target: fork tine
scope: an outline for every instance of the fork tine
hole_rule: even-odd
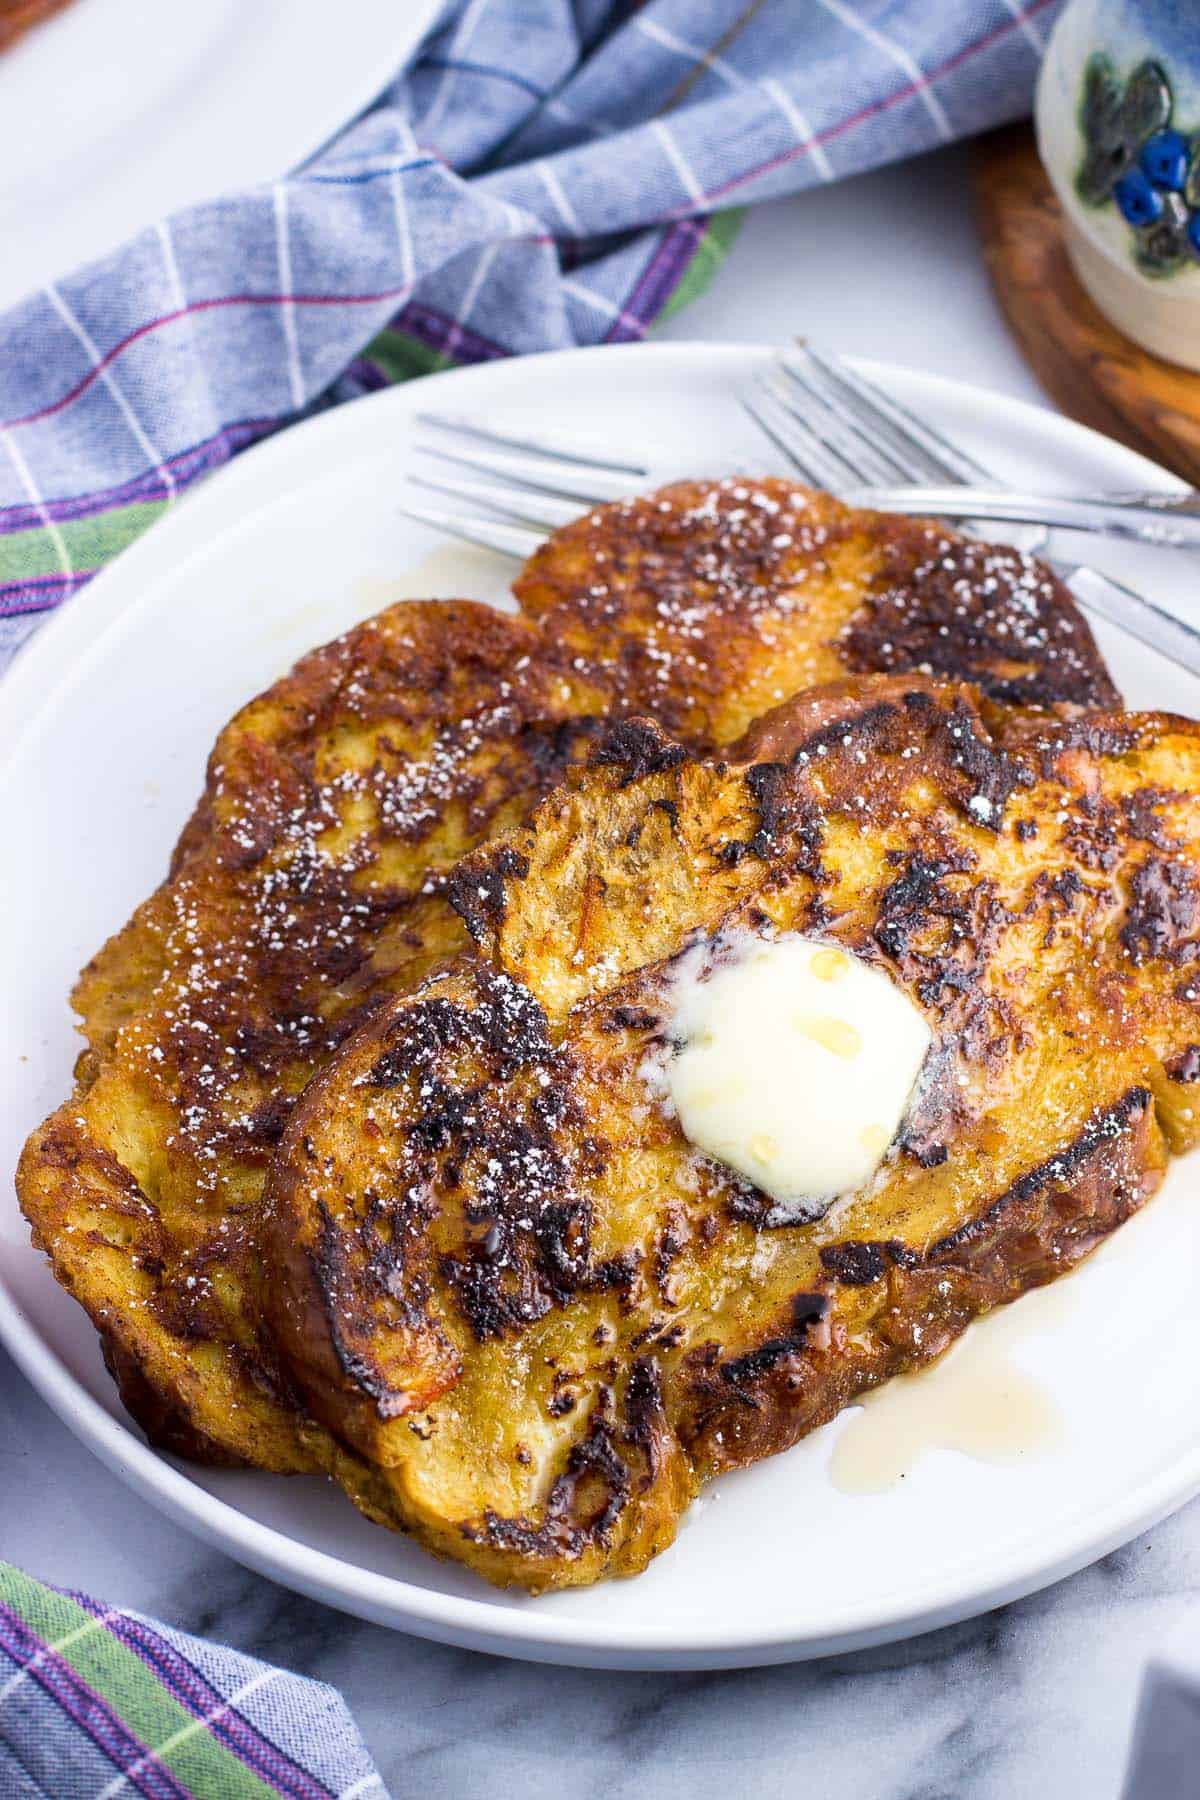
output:
[[[551,459],[585,466],[601,471],[621,473],[645,478],[650,474],[649,468],[640,464],[586,451],[579,445],[553,435],[533,437],[482,426],[476,421],[462,416],[423,411],[415,415],[419,420],[445,430],[508,448],[533,452]]]
[[[852,405],[809,357],[802,374],[793,361],[780,357],[780,370],[792,385],[808,395],[818,408],[836,418],[847,436],[859,465],[861,479],[890,485],[896,479],[906,482],[912,479],[911,465],[889,448],[885,434],[874,424],[869,432],[863,410]],[[798,402],[793,400],[788,403],[794,408]]]
[[[586,476],[577,464],[558,469],[551,463],[531,458],[484,452],[471,453],[427,444],[414,446],[420,452],[485,475],[496,476],[515,487],[564,496],[586,506],[629,497],[637,487],[628,477],[590,468]]]
[[[882,455],[860,425],[847,425],[827,393],[821,391],[793,369],[789,369],[790,390],[776,383],[773,390],[782,405],[845,464],[855,484],[870,484],[884,481],[884,470],[895,470],[897,465]],[[808,395],[809,404],[802,409],[799,394]]]
[[[797,416],[782,405],[768,386],[760,384],[757,392],[742,394],[740,403],[803,478],[814,485],[835,491],[847,485],[845,469],[828,456],[823,447]]]
[[[983,466],[866,378],[809,345],[800,348],[835,385],[839,385],[889,427],[894,440],[910,456],[914,453],[937,468],[941,477],[969,484],[992,478]]]
[[[801,345],[795,354],[803,360],[808,370],[824,383],[825,394],[832,390],[841,395],[844,404],[855,412],[859,419],[889,445],[903,480],[960,482],[964,479],[949,463],[928,453],[914,436],[901,430],[883,411],[875,395],[857,392],[842,380],[842,371],[826,361],[807,345]],[[802,385],[802,379],[792,367],[792,351],[780,357],[780,366],[792,381]]]
[[[480,504],[491,509],[501,517],[550,532],[581,516],[578,503],[540,494],[525,494],[524,490],[512,489],[466,480],[439,480],[427,475],[410,473],[409,480],[416,485],[471,503]]]
[[[842,403],[865,428],[869,427],[888,445],[902,481],[962,481],[955,470],[923,448],[916,438],[902,432],[885,414],[876,395],[853,390],[839,365],[832,364],[809,344],[798,344],[795,348],[779,356],[779,365],[788,378],[804,389],[804,376],[798,373],[795,364],[801,364],[811,385],[820,389],[820,406],[829,407],[829,393],[838,394]]]
[[[469,543],[523,560],[532,555],[545,540],[545,534],[525,528],[487,520],[475,519],[431,509],[423,509],[401,505],[398,509],[404,516]]]
[[[812,453],[808,444],[801,447],[800,434],[792,420],[784,416],[780,407],[768,411],[766,395],[758,396],[748,392],[740,396],[740,404],[801,478],[818,487],[828,484],[828,471]]]

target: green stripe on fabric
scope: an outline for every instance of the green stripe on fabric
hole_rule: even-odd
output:
[[[132,1734],[156,1753],[157,1760],[183,1784],[209,1800],[278,1800],[278,1789],[261,1781],[238,1757],[213,1738],[206,1725],[177,1702],[145,1662],[75,1602],[10,1567],[4,1567],[0,1591],[6,1604],[21,1617],[24,1623],[106,1701]]]
[[[366,347],[362,354],[372,362],[390,382],[399,382],[437,371],[450,366],[451,359],[401,331],[389,327],[380,332]]]
[[[740,230],[745,214],[745,208],[731,208],[713,215],[679,284],[651,328],[669,319],[704,292],[721,266]]]
[[[142,533],[167,508],[165,499],[126,505],[92,517],[58,523],[55,530],[66,549],[72,569],[91,569],[109,561]],[[0,537],[0,580],[25,580],[63,572],[63,560],[56,537],[42,525]]]

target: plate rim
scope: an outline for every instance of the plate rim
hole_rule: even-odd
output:
[[[798,1626],[713,1628],[681,1638],[678,1626],[630,1628],[627,1623],[560,1618],[532,1603],[528,1610],[502,1607],[489,1596],[462,1596],[374,1572],[266,1524],[210,1492],[103,1406],[32,1325],[0,1265],[0,1339],[31,1384],[69,1430],[127,1485],[194,1534],[280,1583],[351,1613],[425,1638],[524,1659],[626,1669],[745,1667],[791,1661],[887,1642],[971,1617],[1051,1584],[1094,1561],[1155,1523],[1200,1491],[1200,1443],[1149,1474],[1081,1528],[1081,1512],[1064,1515],[1031,1552],[1026,1539],[1015,1545],[983,1584],[960,1571],[891,1605],[869,1597],[840,1615],[834,1630]],[[172,555],[174,521],[185,518],[199,530],[208,518],[246,500],[321,436],[357,435],[363,406],[410,415],[419,386],[410,381],[301,422],[242,453],[113,561],[88,587],[86,604],[65,605],[21,648],[0,684],[0,776],[62,681],[78,678],[80,659],[95,655],[108,632],[122,621],[141,575]],[[872,358],[853,357],[860,370],[981,404],[1015,425],[1119,454],[1132,482],[1166,491],[1180,486],[1176,478],[1136,452],[1050,409],[981,386]],[[653,358],[669,364],[748,368],[777,352],[770,344],[692,341],[570,348],[478,367],[493,381],[530,366]],[[476,365],[420,379],[470,384]]]

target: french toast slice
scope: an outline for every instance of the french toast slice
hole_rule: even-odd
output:
[[[669,1540],[701,1481],[788,1447],[868,1387],[937,1356],[975,1315],[1065,1271],[1154,1192],[1169,1154],[1193,1147],[1200,1129],[1193,1084],[1200,1068],[1200,725],[1167,716],[1097,713],[1069,723],[996,713],[989,731],[967,689],[890,676],[804,696],[754,728],[736,761],[696,760],[649,722],[616,725],[589,770],[546,797],[527,826],[464,860],[452,890],[476,946],[365,1023],[300,1097],[271,1168],[262,1234],[266,1311],[283,1362],[316,1417],[357,1453],[351,1495],[492,1581],[538,1590],[636,1572]],[[923,1013],[934,1037],[913,1108],[875,1178],[815,1219],[789,1224],[751,1183],[689,1145],[664,1095],[672,989],[686,952],[718,962],[737,935],[812,934],[887,971]]]
[[[556,533],[531,557],[513,586],[522,611],[562,644],[619,666],[626,686],[653,701],[642,709],[680,739],[699,746],[729,743],[763,713],[801,690],[859,673],[914,672],[973,683],[990,699],[1013,707],[1112,706],[1120,701],[1072,595],[1044,563],[1011,547],[975,542],[937,524],[854,510],[782,479],[689,482],[596,509]]]
[[[23,1207],[58,1276],[98,1324],[126,1404],[157,1443],[186,1454],[285,1470],[309,1468],[327,1453],[279,1367],[258,1315],[255,1222],[268,1163],[296,1094],[368,1010],[468,942],[441,890],[458,855],[518,822],[591,741],[603,718],[646,712],[667,722],[697,751],[731,742],[765,708],[826,673],[963,655],[988,692],[1049,705],[1106,704],[1114,692],[1082,617],[1053,575],[1009,549],[984,550],[937,527],[853,511],[785,481],[683,483],[640,501],[601,508],[551,540],[517,583],[525,616],[509,617],[470,602],[402,602],[312,655],[230,721],[213,750],[205,791],[178,845],[170,877],[85,969],[73,996],[87,1037],[74,1094],[30,1139],[17,1178]]]
[[[213,750],[207,789],[175,871],[84,973],[74,998],[98,1036],[80,1058],[77,1094],[30,1137],[17,1174],[22,1205],[57,1274],[96,1322],[127,1406],[162,1446],[210,1461],[246,1461],[287,1472],[313,1468],[315,1435],[281,1375],[257,1317],[254,1223],[266,1168],[290,1105],[313,1071],[395,980],[411,980],[461,948],[466,934],[436,890],[446,868],[495,826],[520,820],[534,791],[565,769],[607,697],[578,672],[536,656],[533,627],[473,602],[405,603],[312,655],[234,719]]]

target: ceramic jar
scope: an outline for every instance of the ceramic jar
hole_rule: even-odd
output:
[[[1164,359],[1200,370],[1200,0],[1068,0],[1047,46],[1036,99],[1036,125],[1040,155],[1062,206],[1067,249],[1079,278],[1098,308],[1126,335]]]

